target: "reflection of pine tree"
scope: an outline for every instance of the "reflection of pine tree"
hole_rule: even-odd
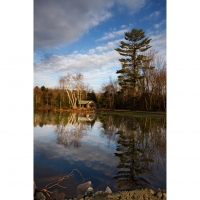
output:
[[[147,163],[152,161],[151,159],[145,158],[145,153],[144,149],[142,149],[141,141],[135,139],[135,135],[133,134],[125,134],[121,131],[118,132],[119,136],[119,137],[117,149],[117,153],[115,153],[115,156],[119,157],[120,161],[118,166],[116,167],[121,170],[113,177],[117,181],[118,185],[119,188],[126,189],[132,189],[136,187],[145,186],[149,183],[144,177],[146,175],[152,175],[152,173]]]

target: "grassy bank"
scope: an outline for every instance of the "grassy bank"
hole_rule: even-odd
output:
[[[98,113],[110,114],[114,114],[123,116],[127,116],[142,117],[149,118],[147,117],[152,118],[166,118],[166,113],[164,112],[154,112],[142,111],[138,111],[122,110],[114,110],[102,109],[98,109],[97,112]]]

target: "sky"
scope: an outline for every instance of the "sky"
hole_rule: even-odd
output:
[[[59,77],[71,73],[82,73],[84,77],[84,83],[89,85],[96,92],[100,92],[101,85],[109,82],[110,78],[113,80],[117,79],[116,71],[120,69],[121,65],[118,59],[122,56],[114,49],[120,46],[120,41],[124,40],[125,32],[130,32],[133,28],[138,29],[143,29],[146,36],[152,39],[150,44],[155,51],[166,59],[166,0],[89,0],[34,0],[34,86],[44,86],[50,88],[54,88],[58,86]]]

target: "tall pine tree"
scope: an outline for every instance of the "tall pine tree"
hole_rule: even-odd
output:
[[[144,30],[140,29],[132,29],[132,31],[130,32],[126,32],[125,35],[125,40],[128,42],[121,41],[120,44],[120,48],[116,48],[115,50],[119,52],[119,54],[123,56],[123,58],[119,59],[120,63],[121,61],[122,69],[116,71],[116,73],[122,74],[118,76],[119,84],[121,85],[122,89],[123,90],[127,90],[132,91],[133,99],[133,110],[135,110],[135,100],[137,88],[138,79],[140,79],[144,77],[141,69],[144,66],[149,62],[150,62],[151,58],[143,54],[147,50],[152,47],[149,44],[151,40],[145,36]]]

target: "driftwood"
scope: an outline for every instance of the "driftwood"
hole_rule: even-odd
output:
[[[67,188],[61,185],[61,183],[62,181],[69,178],[74,175],[74,171],[77,171],[83,179],[84,180],[85,180],[84,178],[78,169],[73,169],[70,174],[66,175],[59,179],[48,184],[43,188],[37,191],[42,192],[43,192],[48,196],[50,200],[52,200],[51,195],[52,194],[54,193],[50,191],[48,190],[54,187],[57,186],[58,186],[62,188]]]

